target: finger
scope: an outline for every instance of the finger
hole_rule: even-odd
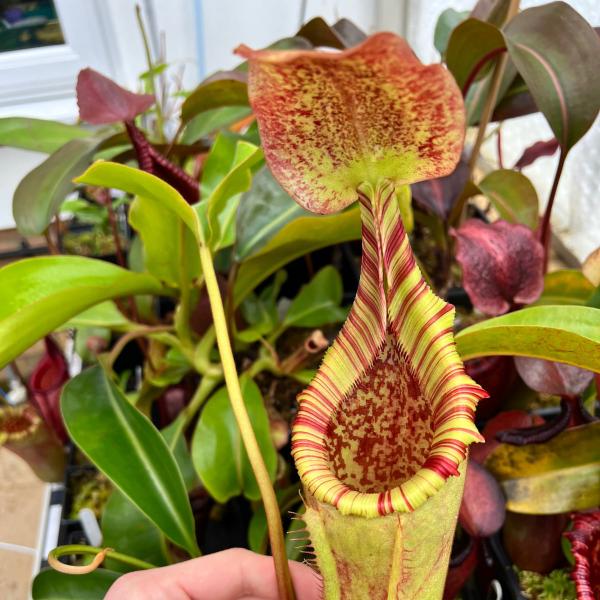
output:
[[[167,567],[132,573],[120,578],[111,588],[105,600],[249,600],[279,600],[275,573],[272,558],[258,555],[244,549],[231,549]],[[298,600],[318,600],[322,597],[320,579],[313,570],[302,564],[290,560],[290,569]]]

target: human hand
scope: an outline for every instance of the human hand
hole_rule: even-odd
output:
[[[109,590],[104,600],[279,600],[272,557],[262,556],[243,549],[231,549],[166,567],[129,573],[118,579]],[[290,560],[290,569],[298,600],[320,600],[322,596],[320,577],[307,566]]]

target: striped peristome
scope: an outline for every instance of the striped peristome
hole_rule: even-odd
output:
[[[368,517],[415,510],[441,487],[448,476],[458,474],[457,467],[465,457],[468,443],[482,440],[473,423],[474,410],[478,400],[487,394],[467,376],[455,349],[453,335],[453,307],[432,293],[420,273],[402,224],[393,185],[385,181],[375,189],[365,185],[359,191],[363,226],[363,250],[360,281],[356,299],[344,326],[328,352],[314,380],[299,396],[299,411],[293,427],[293,453],[303,484],[317,500],[333,505],[342,513]],[[375,486],[366,473],[362,473],[363,490],[348,485],[332,469],[331,448],[332,422],[338,412],[369,411],[347,399],[358,386],[368,387],[370,368],[388,345],[395,345],[400,362],[391,368],[393,378],[411,377],[415,397],[404,398],[404,409],[411,411],[410,399],[428,404],[431,412],[422,414],[429,422],[430,434],[422,464],[410,465],[410,476],[391,487],[374,472]],[[416,419],[396,431],[389,443],[393,447],[405,441],[415,426]],[[374,400],[380,407],[380,417],[399,399],[383,394]],[[403,461],[403,454],[393,453],[392,460]],[[369,429],[372,435],[378,433],[374,427]]]

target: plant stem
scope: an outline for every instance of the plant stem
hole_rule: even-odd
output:
[[[282,600],[293,600],[295,597],[286,556],[283,531],[278,503],[243,400],[233,354],[223,305],[210,249],[202,244],[200,248],[200,258],[208,294],[226,385],[233,410],[251,466],[257,481],[264,505],[277,580],[279,596]]]
[[[155,111],[156,117],[156,127],[158,136],[161,141],[164,141],[164,120],[160,100],[157,93],[154,76],[152,73],[154,66],[150,49],[150,46],[145,26],[143,22],[140,5],[136,4],[135,9],[136,17],[143,43],[148,70],[151,74],[148,78],[151,93],[154,97],[156,107]]]
[[[51,255],[61,255],[60,251],[57,245],[52,238],[52,234],[51,233],[50,228],[47,228],[44,233],[44,237],[45,237],[48,249]]]
[[[154,565],[131,556],[117,552],[109,548],[104,549],[85,545],[64,545],[53,549],[48,556],[48,563],[54,569],[60,572],[71,574],[86,574],[96,569],[103,561],[105,557],[109,558],[134,567],[139,570],[151,569],[156,567]],[[100,557],[100,560],[94,560],[90,565],[80,566],[67,565],[59,561],[60,556],[77,554],[90,555]]]
[[[108,356],[106,363],[111,370],[114,364],[114,363],[127,344],[133,340],[152,333],[173,331],[173,327],[168,325],[162,326],[155,326],[141,327],[125,333],[115,344]]]
[[[498,165],[500,169],[504,169],[502,141],[501,126],[499,126],[496,132],[497,154],[498,161]]]
[[[545,260],[545,270],[547,270],[548,259],[549,255],[549,244],[551,235],[550,220],[554,202],[566,157],[566,153],[561,149],[558,163],[545,211],[540,229],[539,236],[540,241],[544,248]]]

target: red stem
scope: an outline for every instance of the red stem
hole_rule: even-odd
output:
[[[539,233],[539,238],[544,248],[545,256],[545,269],[547,270],[549,252],[550,230],[550,219],[556,194],[566,158],[566,153],[561,149],[559,159],[550,194],[543,218]]]
[[[490,60],[503,53],[507,50],[505,46],[500,48],[496,48],[492,50],[482,57],[475,65],[469,74],[463,86],[462,91],[463,97],[466,97],[469,90],[472,84],[478,75],[481,70],[486,64]]]
[[[504,169],[503,160],[503,156],[502,141],[501,130],[499,127],[496,133],[497,137],[496,138],[497,148],[498,164],[500,169]]]

